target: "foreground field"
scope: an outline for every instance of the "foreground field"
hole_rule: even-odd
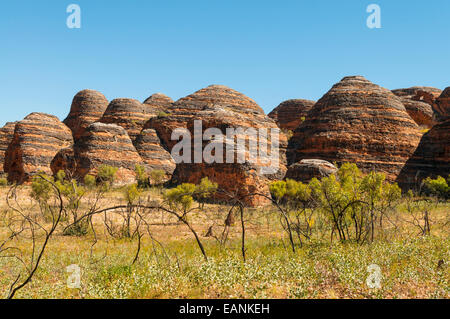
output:
[[[177,220],[156,215],[150,220],[153,239],[143,236],[139,257],[133,265],[138,245],[135,239],[112,239],[101,226],[100,215],[94,222],[97,228],[96,239],[91,231],[84,237],[63,236],[61,230],[57,231],[50,241],[42,261],[31,282],[17,293],[16,298],[450,298],[450,274],[448,265],[450,254],[450,239],[448,235],[449,204],[439,204],[430,213],[434,222],[430,236],[420,236],[404,210],[404,202],[391,217],[396,220],[396,228],[388,228],[372,243],[359,244],[351,241],[341,242],[335,239],[331,244],[328,233],[319,234],[307,241],[293,253],[286,235],[273,208],[246,210],[246,262],[242,257],[241,226],[238,218],[230,228],[229,239],[223,246],[213,237],[206,235],[212,225],[213,234],[219,234],[230,207],[209,204],[199,213],[192,215],[191,224],[197,231],[208,255],[208,262],[204,259],[189,229]],[[5,298],[21,264],[17,259],[0,258],[0,290]],[[77,265],[81,271],[80,289],[67,288],[70,274],[66,269],[69,265]],[[380,288],[368,286],[367,280],[372,274],[367,268],[374,263],[381,268]],[[103,201],[111,206],[122,201],[122,191],[115,191],[107,194]],[[25,240],[18,240],[15,244],[23,256],[31,253],[32,246]],[[22,203],[25,207],[31,201],[27,196],[29,189],[25,188],[22,192]],[[151,191],[143,195],[158,197],[157,192]],[[3,239],[7,231],[3,226],[1,233]],[[2,203],[6,194],[3,190]]]

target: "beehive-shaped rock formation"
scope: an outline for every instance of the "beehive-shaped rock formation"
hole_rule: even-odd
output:
[[[439,97],[436,102],[436,110],[439,115],[438,118],[443,121],[450,119],[450,87],[447,87],[442,93]]]
[[[144,102],[144,104],[149,105],[154,109],[156,114],[160,112],[166,112],[171,106],[174,102],[171,98],[161,93],[156,93],[147,98]]]
[[[161,146],[161,142],[155,130],[151,129],[146,129],[139,134],[134,142],[136,149],[145,163],[145,167],[148,172],[159,170],[163,170],[166,174],[166,181],[170,179],[176,167],[175,160],[171,157],[170,153]]]
[[[132,140],[136,138],[142,130],[146,122],[153,116],[155,116],[153,108],[147,104],[143,104],[136,100],[125,98],[121,98],[117,99],[114,99],[108,106],[103,116],[99,122],[118,125],[124,128]]]
[[[102,93],[92,90],[83,90],[76,94],[72,103],[70,112],[68,116],[64,121],[64,122],[72,131],[75,141],[83,134],[85,129],[91,124],[97,121],[102,117],[108,106],[108,101]]]
[[[5,154],[12,139],[13,139],[16,122],[8,122],[10,123],[6,123],[4,127],[0,128],[0,174],[1,174],[5,173],[4,168],[5,158]]]
[[[241,93],[227,87],[218,85],[212,85],[177,101],[167,110],[168,116],[160,116],[150,120],[145,127],[155,129],[160,137],[165,148],[170,151],[178,141],[171,140],[172,132],[178,128],[184,128],[189,130],[194,137],[195,120],[201,121],[202,128],[201,133],[210,128],[218,128],[225,136],[228,128],[256,129],[261,128],[279,130],[275,122],[264,114],[263,110],[251,99]],[[192,154],[191,163],[177,164],[177,168],[174,174],[174,181],[179,182],[199,183],[202,177],[208,177],[221,187],[231,192],[240,189],[242,194],[251,188],[260,189],[265,189],[267,194],[267,178],[283,178],[286,171],[285,149],[287,141],[285,135],[279,134],[280,151],[276,154],[279,158],[279,164],[273,174],[257,174],[264,165],[261,161],[250,163],[225,163],[216,163],[208,164],[195,162]],[[263,204],[267,200],[260,199],[248,199],[249,205]],[[269,154],[271,149],[271,140],[268,144]],[[210,141],[204,141],[204,148]],[[252,174],[256,166],[256,175]],[[255,185],[250,187],[250,181]]]
[[[292,164],[303,159],[321,159],[340,164],[346,162],[356,163],[363,171],[367,172],[373,170],[384,172],[389,180],[395,180],[403,166],[415,150],[419,143],[421,135],[417,125],[407,113],[401,101],[390,91],[372,83],[361,76],[345,77],[319,100],[308,114],[308,118],[296,130],[289,146],[290,151],[289,157]]]
[[[441,176],[446,178],[450,173],[450,119],[444,122],[436,124],[430,131],[423,136],[418,147],[414,153],[404,166],[397,180],[404,189],[418,189],[422,180],[428,177],[434,177]]]
[[[114,124],[97,123],[99,122],[90,125],[85,132],[75,144],[72,149],[65,149],[60,151],[53,160],[52,165],[52,169],[54,173],[60,170],[69,170],[72,176],[81,180],[86,174],[96,175],[99,167],[103,165],[107,165],[118,168],[116,183],[118,185],[130,184],[135,182],[135,171],[136,165],[144,165],[144,163],[133,145],[131,140],[124,128]]]
[[[54,157],[60,150],[73,144],[72,131],[56,117],[51,115],[40,113],[32,113],[16,124],[13,138],[7,150],[4,169],[8,174],[8,181],[13,182],[22,183],[29,182],[34,174],[41,172],[47,174],[51,174],[50,164]]]
[[[281,129],[289,131],[294,131],[306,118],[307,114],[315,104],[315,101],[299,99],[291,99],[283,102],[271,112],[268,116],[274,120]]]

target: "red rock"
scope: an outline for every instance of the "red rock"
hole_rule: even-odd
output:
[[[5,155],[6,152],[8,147],[12,140],[13,139],[16,122],[8,122],[10,123],[6,123],[4,127],[0,129],[0,174],[1,174],[5,173],[4,169]]]
[[[6,152],[5,159],[5,170],[8,174],[8,178],[9,182],[25,183],[30,181],[33,175],[42,172],[46,174],[51,174],[50,164],[55,155],[63,148],[70,146],[73,142],[72,134],[71,130],[56,117],[51,115],[40,113],[32,113],[24,119],[16,124],[13,138]]]
[[[286,174],[286,179],[291,179],[305,183],[307,183],[314,178],[320,179],[331,175],[336,173],[338,169],[332,164],[326,161],[313,159],[304,159],[297,163],[290,165]]]
[[[117,186],[135,183],[135,171],[136,165],[144,165],[143,161],[134,147],[130,138],[123,128],[115,124],[93,123],[87,128],[85,132],[75,144],[72,149],[65,149],[60,151],[54,158],[52,162],[52,171],[55,173],[60,170],[69,170],[71,175],[78,179],[83,179],[86,174],[96,175],[100,166],[107,165],[118,168],[116,183]]]
[[[400,186],[405,189],[419,189],[420,183],[425,178],[430,177],[434,178],[438,176],[447,177],[450,173],[450,119],[444,122],[436,124],[430,131],[423,136],[418,147],[414,153],[404,166],[397,180]]]
[[[447,87],[442,93],[439,97],[436,102],[436,111],[439,115],[439,120],[444,121],[450,118],[450,87]]]
[[[169,109],[174,102],[171,98],[161,93],[156,93],[147,98],[144,102],[144,104],[150,105],[156,112],[156,113],[160,112],[164,112]]]
[[[312,158],[320,159],[341,164],[347,162],[355,163],[365,172],[373,170],[385,173],[390,181],[395,180],[403,166],[418,146],[421,136],[417,124],[411,119],[401,101],[390,91],[372,83],[361,76],[346,77],[319,100],[308,114],[308,118],[296,130],[289,144],[289,158],[291,163]]]
[[[406,110],[411,117],[418,125],[423,126],[430,128],[436,123],[435,117],[435,113],[431,105],[423,102],[413,100],[406,98],[400,98]]]
[[[291,99],[283,102],[271,112],[268,116],[274,120],[281,129],[288,131],[294,131],[303,121],[306,118],[307,114],[315,104],[315,101],[306,100],[300,99]]]
[[[99,120],[103,115],[108,105],[108,101],[102,93],[91,90],[83,90],[76,94],[73,100],[70,112],[68,116],[64,121],[64,122],[72,131],[75,140],[77,140],[84,132],[89,125]]]
[[[146,129],[139,134],[134,142],[136,149],[145,163],[146,170],[149,172],[156,170],[161,170],[166,173],[166,177],[165,181],[170,180],[174,171],[176,167],[175,160],[171,157],[170,153],[161,146],[161,142],[155,130],[151,129]]]
[[[155,110],[148,104],[143,104],[136,100],[124,98],[112,100],[99,122],[109,124],[115,124],[124,128],[132,140],[136,138],[142,130],[145,124],[151,117],[155,116]]]
[[[224,86],[213,85],[198,91],[174,103],[166,112],[171,115],[152,118],[144,127],[155,129],[165,148],[171,151],[173,147],[179,141],[172,141],[171,136],[173,131],[178,128],[186,128],[193,134],[194,120],[202,120],[203,131],[209,128],[218,128],[226,135],[226,128],[259,128],[278,129],[275,122],[264,114],[263,110],[251,99],[236,91]],[[260,162],[251,164],[247,163],[241,164],[236,163],[224,164],[217,163],[213,164],[178,164],[172,180],[178,183],[186,182],[199,183],[202,177],[209,177],[213,182],[217,182],[219,186],[228,192],[240,192],[240,194],[249,194],[252,189],[264,190],[266,195],[270,194],[267,186],[268,178],[283,178],[286,171],[285,149],[287,142],[285,134],[280,134],[280,163],[278,171],[271,175],[263,175],[258,173],[264,165]],[[263,205],[269,201],[259,196],[258,198],[246,198],[247,204],[252,205]],[[205,141],[204,147],[210,142]],[[269,150],[271,145],[269,141]],[[257,172],[255,176],[255,167]]]

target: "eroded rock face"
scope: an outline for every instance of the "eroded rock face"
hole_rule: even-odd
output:
[[[436,102],[436,110],[439,115],[439,117],[438,115],[439,120],[444,121],[448,119],[450,119],[450,87],[447,87],[442,93],[439,97]]]
[[[446,178],[450,173],[450,119],[444,122],[436,124],[430,131],[423,136],[417,149],[408,161],[407,161],[398,178],[399,185],[406,189],[418,189],[422,180],[428,177],[434,177],[441,176]]]
[[[240,93],[225,86],[213,85],[198,91],[174,103],[168,110],[168,116],[153,118],[144,127],[155,129],[161,139],[162,143],[167,150],[171,151],[178,140],[172,141],[171,136],[173,131],[178,128],[188,129],[194,137],[195,120],[201,120],[201,133],[210,128],[218,128],[225,136],[228,128],[258,129],[263,128],[278,130],[275,122],[264,114],[263,110],[251,99]],[[179,182],[199,183],[202,177],[208,177],[213,181],[218,183],[219,187],[231,192],[239,191],[244,193],[253,189],[263,189],[269,194],[266,184],[268,178],[283,178],[286,171],[285,151],[287,140],[285,134],[280,134],[280,150],[279,154],[280,162],[273,174],[260,174],[261,167],[265,165],[260,161],[252,166],[248,163],[232,163],[228,164],[223,160],[224,164],[219,163],[207,164],[178,164],[172,180]],[[249,205],[265,204],[267,200],[260,198],[246,199]],[[209,142],[203,141],[203,150]],[[271,141],[268,146],[269,154],[271,149]],[[194,162],[193,154],[190,161]],[[224,155],[226,151],[224,146]]]
[[[118,125],[124,128],[132,140],[136,138],[142,130],[145,124],[151,117],[155,116],[155,111],[150,105],[141,103],[137,100],[125,98],[121,98],[117,99],[114,99],[108,106],[103,116],[99,122]]]
[[[306,118],[307,114],[315,104],[315,101],[299,99],[291,99],[283,102],[271,112],[268,116],[274,120],[281,129],[288,131],[294,131]]]
[[[107,165],[118,168],[116,181],[116,185],[120,185],[131,184],[135,182],[135,171],[136,165],[144,165],[144,163],[134,147],[130,138],[124,128],[115,124],[93,123],[87,128],[85,132],[75,144],[72,149],[65,149],[60,151],[55,157],[52,163],[52,171],[55,173],[61,170],[69,170],[71,175],[75,178],[80,179],[84,178],[87,174],[96,175],[100,166]]]
[[[340,164],[347,162],[355,163],[365,172],[373,170],[385,173],[388,179],[394,181],[405,163],[414,152],[420,141],[421,134],[416,123],[410,117],[401,101],[390,91],[372,83],[361,76],[346,77],[340,82],[334,85],[332,89],[319,100],[308,114],[308,118],[295,131],[289,145],[290,152],[289,157],[291,163],[306,159],[316,158]]]
[[[144,104],[150,105],[155,111],[156,112],[166,112],[174,102],[171,98],[161,93],[156,93],[147,98],[144,102]]]
[[[328,162],[323,160],[311,159],[304,159],[297,163],[290,165],[286,174],[286,179],[291,179],[305,183],[307,183],[314,178],[320,179],[324,177],[327,177],[337,172],[337,168],[332,164]]]
[[[436,101],[442,92],[442,90],[436,88],[430,87],[416,86],[411,88],[397,89],[392,91],[396,96],[400,97],[405,106],[406,110],[415,121],[418,125],[430,127],[434,125],[437,121],[437,105]],[[425,103],[431,106],[431,112],[428,107],[420,103]],[[431,121],[429,118],[431,113]]]
[[[72,131],[75,140],[79,139],[89,125],[97,121],[102,117],[108,106],[108,101],[102,93],[92,90],[83,90],[76,94],[73,100],[70,112],[68,116],[64,121],[64,122]]]
[[[60,150],[73,144],[72,131],[56,117],[51,115],[40,113],[32,113],[16,124],[13,138],[7,150],[5,157],[5,170],[8,174],[8,178],[9,182],[25,183],[30,181],[33,175],[42,172],[46,174],[51,174],[50,164],[54,157]]]
[[[5,159],[5,154],[7,150],[9,145],[13,139],[16,122],[8,122],[10,123],[6,123],[4,127],[0,128],[0,174],[1,174],[5,173],[4,167]]]
[[[136,149],[145,163],[146,170],[149,172],[156,170],[163,170],[166,174],[166,181],[170,180],[174,171],[176,167],[175,160],[171,157],[170,153],[161,146],[161,142],[155,130],[151,129],[146,129],[139,134],[134,142]]]
[[[413,100],[406,98],[400,98],[406,110],[413,120],[420,126],[424,126],[430,128],[436,123],[435,113],[431,105],[423,102]]]

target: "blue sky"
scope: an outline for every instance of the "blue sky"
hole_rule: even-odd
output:
[[[414,1],[410,0],[280,1],[226,0],[157,1],[49,0],[18,1],[1,2],[0,9],[0,125],[8,121],[19,120],[33,111],[50,113],[64,119],[69,111],[72,98],[80,90],[87,88],[101,91],[110,100],[119,97],[129,97],[141,100],[158,91],[177,99],[211,84],[224,84],[244,93],[254,99],[268,112],[284,100],[291,98],[319,99],[336,82],[346,75],[363,75],[372,81],[390,89],[420,85],[442,88],[450,85],[450,0]],[[82,11],[82,28],[78,30],[66,28],[66,7],[72,3],[78,4]],[[366,8],[371,2],[381,6],[382,29],[368,29]]]

